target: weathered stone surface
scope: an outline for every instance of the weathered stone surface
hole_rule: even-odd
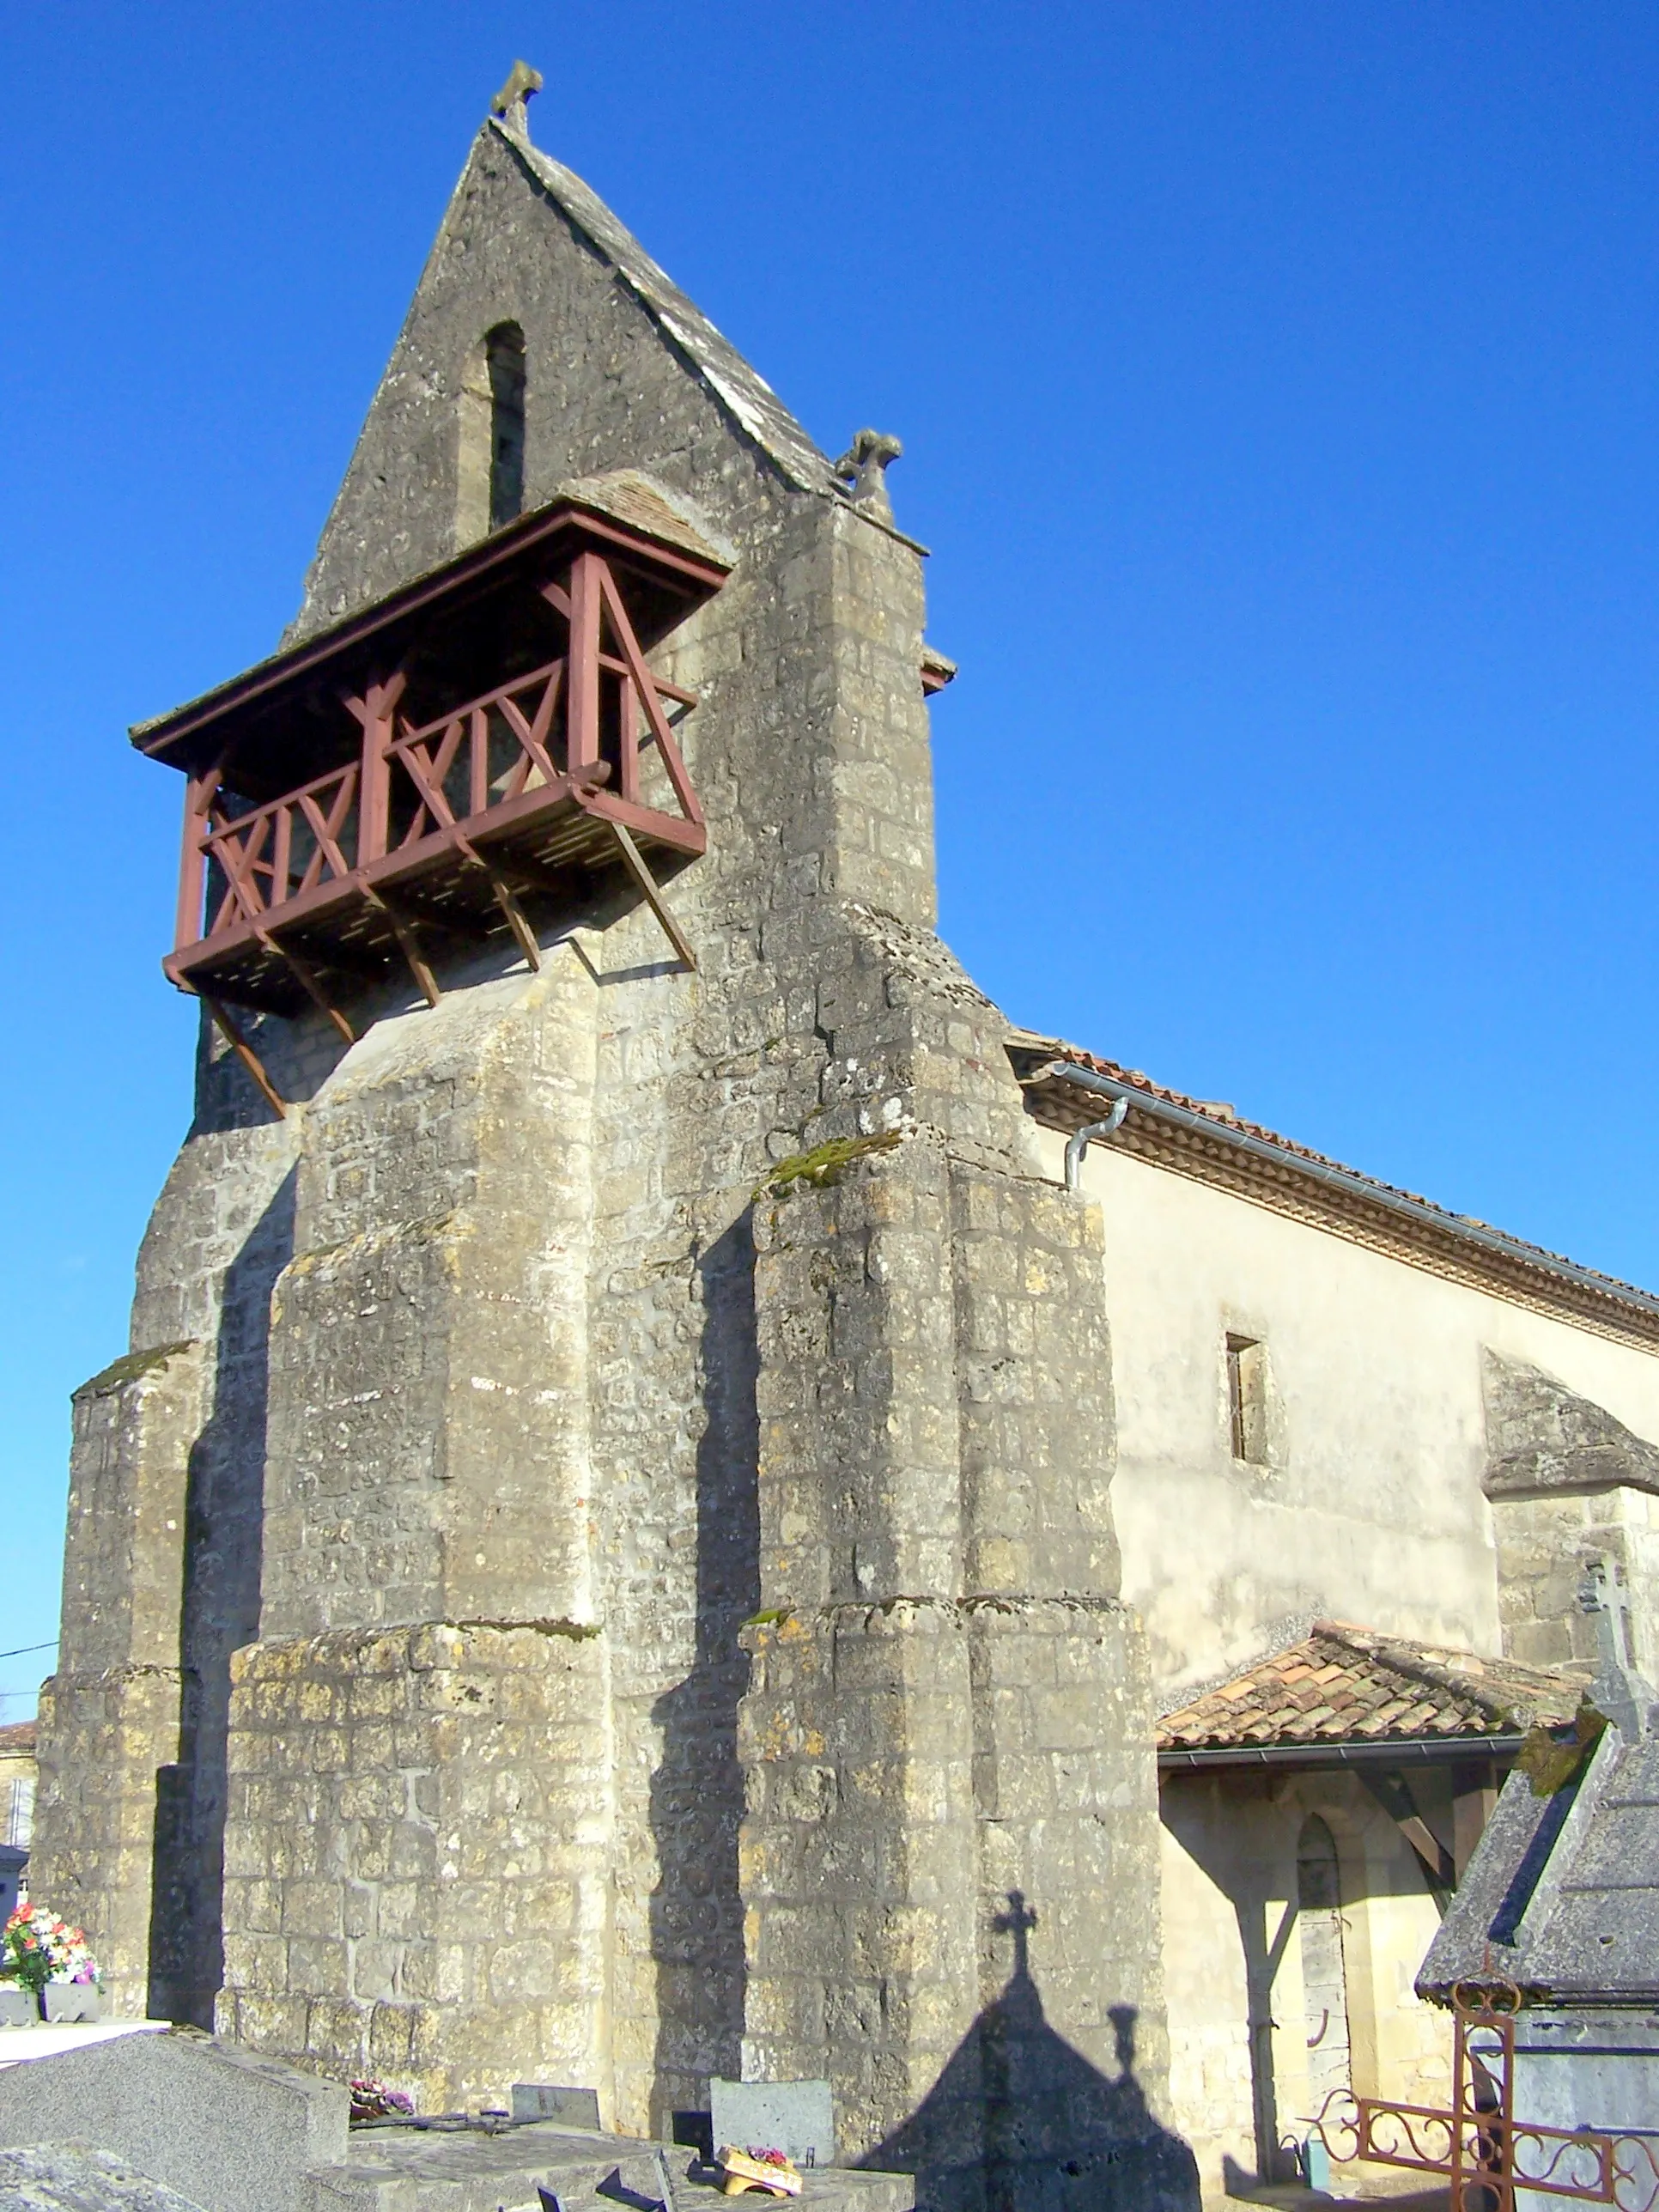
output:
[[[91,2142],[153,2180],[216,2212],[303,2212],[309,2169],[342,2160],[346,2153],[349,2096],[344,2087],[222,2045],[185,2029],[167,2033],[130,2034],[0,2070],[0,2144]]]
[[[486,2133],[443,2134],[389,2127],[354,2130],[345,2163],[314,2172],[308,2212],[498,2212],[498,2207],[534,2208],[544,2191],[572,2212],[610,2212],[617,2203],[660,2203],[665,2166],[678,2206],[715,2208],[721,2201],[717,2180],[680,2147],[601,2134],[563,2132],[556,2122]],[[915,2186],[906,2175],[820,2168],[804,2177],[801,2212],[910,2212]]]
[[[258,1644],[237,1655],[233,1709],[231,1793],[226,1871],[227,1954],[220,2030],[234,2041],[285,2052],[338,2078],[370,2073],[415,2092],[424,2112],[500,2100],[503,2057],[542,2079],[577,2081],[602,2072],[611,1816],[604,1639],[592,1627],[550,1624],[508,1630],[432,1625]]]
[[[709,2083],[710,2121],[714,2147],[776,2148],[802,2168],[831,2165],[836,2150],[830,2083],[823,2079],[764,2083],[731,2082],[715,2077]]]
[[[87,1930],[116,2015],[143,2016],[151,1991],[156,1772],[177,1773],[182,1727],[180,1639],[192,1454],[204,1424],[204,1357],[199,1340],[163,1344],[118,1361],[75,1395],[62,1648],[71,1656],[42,1697],[38,1740],[40,1771],[32,1868],[33,1893]]]
[[[1482,1483],[1489,1498],[1581,1492],[1626,1486],[1659,1494],[1659,1448],[1638,1437],[1605,1409],[1534,1367],[1483,1347],[1482,1365],[1489,1456]]]
[[[58,2142],[0,2151],[0,2200],[13,2212],[206,2212],[176,2192],[155,2183],[105,2152],[82,2144]]]

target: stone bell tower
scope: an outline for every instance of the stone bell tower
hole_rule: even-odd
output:
[[[518,71],[470,155],[278,654],[133,737],[185,779],[185,827],[172,980],[204,1000],[197,1115],[141,1249],[130,1354],[77,1394],[62,1666],[45,1697],[37,1888],[89,1929],[125,2013],[169,2014],[335,2074],[371,2070],[445,2109],[528,2078],[592,2084],[607,2124],[646,2133],[705,2099],[708,2076],[830,2075],[845,2154],[915,2166],[940,2203],[1006,2202],[1023,2160],[1071,2149],[1076,2201],[1158,2202],[1162,2052],[1152,1730],[1139,1624],[1117,1598],[1110,1377],[1097,1215],[1038,1174],[999,1013],[936,939],[927,690],[951,672],[923,643],[922,550],[895,524],[884,477],[897,446],[868,432],[835,465],[588,189],[529,141]]]

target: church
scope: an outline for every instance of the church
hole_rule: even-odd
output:
[[[301,608],[270,659],[132,732],[183,798],[177,924],[164,972],[202,1006],[195,1115],[139,1250],[129,1351],[76,1393],[60,1667],[42,1697],[31,1887],[89,1933],[118,2014],[171,2019],[339,2078],[370,2073],[437,2112],[501,2101],[515,2079],[591,2087],[608,2129],[666,2138],[720,2080],[830,2081],[842,2159],[914,2173],[926,2208],[1183,2206],[1279,2177],[1334,2088],[1439,2102],[1450,2039],[1413,1984],[1528,1727],[1571,1716],[1591,1656],[1574,1593],[1592,1561],[1620,1582],[1637,1663],[1659,1662],[1659,1299],[1393,1188],[992,1005],[937,936],[929,724],[957,671],[925,634],[924,559],[887,484],[897,441],[865,429],[833,460],[584,183],[532,143],[521,65],[474,142],[305,581]]]

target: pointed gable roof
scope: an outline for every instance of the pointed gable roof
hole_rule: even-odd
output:
[[[1419,1995],[1443,1997],[1460,1982],[1508,1979],[1532,1995],[1565,2002],[1652,2005],[1659,1997],[1659,1739],[1610,1724],[1569,1778],[1541,1793],[1520,1767],[1510,1776],[1451,1905],[1425,1956],[1417,1983]]]
[[[493,118],[487,125],[609,264],[696,371],[726,412],[800,489],[828,495],[842,489],[829,460],[760,375],[655,262],[600,198],[576,173]]]
[[[1515,1739],[1533,1720],[1565,1720],[1576,1709],[1583,1685],[1548,1670],[1381,1634],[1341,1622],[1315,1622],[1311,1632],[1164,1717],[1158,1747],[1166,1764],[1185,1763],[1179,1754],[1197,1751],[1249,1754],[1258,1750],[1395,1745],[1428,1740]]]

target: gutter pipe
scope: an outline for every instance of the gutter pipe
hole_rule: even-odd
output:
[[[1314,1160],[1251,1133],[1061,1059],[1048,1062],[1021,1080],[1024,1089],[1052,1077],[1133,1107],[1138,1112],[1218,1142],[1311,1180],[1542,1273],[1582,1287],[1601,1299],[1659,1318],[1659,1297],[1553,1255],[1329,1164]]]
[[[1412,1739],[1359,1743],[1173,1747],[1161,1748],[1157,1754],[1158,1766],[1164,1772],[1209,1768],[1314,1768],[1412,1765],[1516,1757],[1524,1739],[1520,1733],[1480,1736]]]
[[[1065,1155],[1065,1188],[1074,1193],[1079,1188],[1083,1156],[1091,1141],[1108,1138],[1121,1127],[1127,1115],[1129,1101],[1127,1096],[1119,1096],[1108,1116],[1078,1129],[1068,1138]]]

